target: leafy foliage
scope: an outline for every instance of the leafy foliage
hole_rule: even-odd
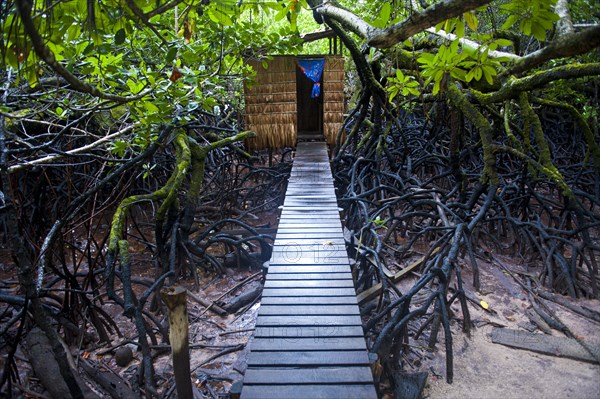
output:
[[[243,80],[253,72],[243,63],[246,57],[263,57],[267,54],[296,51],[299,41],[289,24],[274,26],[265,31],[265,22],[281,14],[282,6],[273,0],[248,3],[229,0],[195,1],[188,5],[181,4],[156,15],[150,14],[156,7],[155,1],[135,0],[132,8],[117,0],[109,0],[95,4],[92,24],[87,0],[59,2],[46,10],[46,1],[34,1],[32,13],[37,30],[44,35],[45,44],[56,59],[78,78],[106,92],[126,96],[136,95],[148,90],[148,95],[130,103],[127,115],[129,122],[136,123],[135,135],[145,136],[140,142],[149,143],[146,132],[169,120],[177,113],[184,122],[192,117],[192,113],[200,111],[212,112],[216,105],[230,103],[231,89],[238,90]],[[9,14],[1,22],[4,43],[2,62],[4,66],[16,72],[18,83],[36,87],[40,79],[53,75],[36,56],[15,8],[9,8]],[[60,119],[78,115],[78,107],[97,105],[101,102],[73,93],[60,97],[54,115]],[[294,17],[306,4],[305,0],[291,0],[284,9]],[[123,156],[125,152],[121,142],[112,143],[113,154]],[[140,18],[140,13],[153,16]],[[52,94],[48,101],[57,101]],[[130,146],[136,139],[127,142]]]
[[[500,8],[511,13],[502,26],[502,29],[508,29],[519,21],[519,29],[525,36],[533,35],[538,41],[546,41],[546,31],[553,29],[554,22],[558,21],[559,17],[552,11],[552,7],[556,2],[556,0],[512,0],[511,2],[500,6]]]
[[[389,98],[390,103],[398,94],[400,94],[405,97],[411,95],[417,96],[421,93],[417,88],[419,83],[413,78],[415,77],[409,75],[405,76],[399,68],[396,72],[396,76],[388,78],[390,85],[387,90],[390,93]]]

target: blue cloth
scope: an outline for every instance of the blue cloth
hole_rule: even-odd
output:
[[[314,82],[313,88],[311,94],[311,98],[316,98],[320,96],[321,89],[320,86],[320,80],[324,69],[325,59],[299,59],[298,62],[298,66],[306,76]]]

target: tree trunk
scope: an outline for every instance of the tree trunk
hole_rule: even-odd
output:
[[[161,290],[161,297],[168,307],[169,313],[169,322],[170,328],[169,335],[172,351],[172,356],[177,393],[179,399],[193,399],[193,393],[190,375],[190,364],[188,334],[187,293],[186,289],[181,287],[169,287]]]

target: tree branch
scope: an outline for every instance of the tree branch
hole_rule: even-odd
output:
[[[324,1],[319,5],[317,0],[308,1],[317,13],[337,21],[361,37],[367,40],[368,45],[379,48],[388,48],[407,39],[412,36],[447,19],[463,14],[463,13],[485,5],[493,0],[448,0],[431,6],[421,12],[412,15],[404,21],[385,29],[375,28],[354,13],[336,6],[330,1]]]
[[[483,104],[490,104],[500,102],[512,98],[516,98],[520,92],[529,91],[539,88],[553,81],[557,80],[600,75],[600,63],[590,63],[586,64],[570,64],[543,71],[518,79],[507,80],[498,91],[486,94],[473,90],[470,91],[477,101]]]
[[[551,59],[567,57],[584,54],[595,48],[600,46],[600,25],[594,27],[583,30],[583,31],[559,37],[547,46],[515,61],[513,65],[509,69],[508,74],[516,74],[524,72],[533,68]]]
[[[443,21],[463,14],[463,13],[488,4],[493,0],[448,0],[429,7],[420,13],[416,13],[403,21],[386,29],[373,31],[367,39],[369,45],[374,47],[383,48],[387,48],[405,40],[418,33]]]
[[[70,150],[60,154],[52,154],[41,158],[11,166],[8,169],[9,174],[30,167],[41,164],[50,163],[66,156],[79,154],[97,147],[133,130],[134,126],[133,124],[116,132],[103,137],[87,145]]]
[[[459,38],[454,34],[445,32],[444,30],[436,30],[434,27],[426,29],[427,32],[438,36],[444,39],[452,41],[458,39],[462,46],[468,48],[481,51],[482,45],[476,42],[469,39],[463,38]],[[488,57],[493,58],[509,58],[519,60],[521,57],[515,54],[501,51],[494,50],[490,50],[488,53]]]
[[[570,14],[568,6],[568,0],[558,0],[555,6],[554,10],[556,14],[561,18],[556,24],[556,33],[557,37],[565,36],[574,32],[574,28],[572,20]]]
[[[16,0],[16,7],[23,23],[24,30],[31,40],[34,49],[37,55],[57,73],[65,79],[70,85],[72,89],[84,93],[106,100],[122,103],[128,102],[140,99],[150,93],[150,89],[144,91],[134,96],[122,96],[106,93],[100,90],[96,87],[84,82],[75,76],[56,60],[54,53],[45,45],[44,40],[36,28],[31,16],[31,4],[26,0]]]

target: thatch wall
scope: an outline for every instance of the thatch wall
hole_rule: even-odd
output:
[[[344,97],[344,59],[340,56],[328,56],[326,60],[323,78],[324,108],[323,113],[323,132],[326,140],[329,145],[334,145],[338,134],[343,124],[343,116],[345,108]]]
[[[245,86],[245,100],[246,104],[245,115],[246,129],[255,131],[258,136],[247,141],[246,145],[252,149],[277,148],[295,146],[297,141],[297,103],[296,80],[297,56],[277,56],[268,62],[268,68],[264,68],[261,62],[249,61],[248,63],[257,72],[253,83]],[[324,109],[323,122],[324,137],[329,144],[334,144],[339,130],[343,122],[344,102],[344,62],[342,56],[325,56],[326,60],[323,78]]]

